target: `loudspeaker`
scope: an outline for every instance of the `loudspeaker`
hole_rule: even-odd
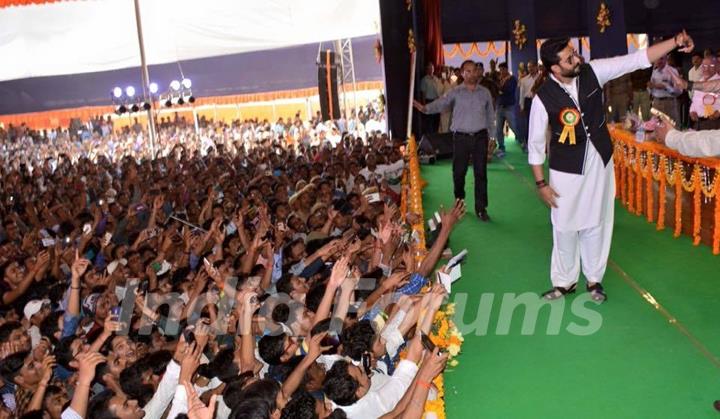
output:
[[[336,54],[332,51],[328,50],[321,53],[318,64],[318,79],[319,99],[323,121],[340,119],[341,115],[339,106],[338,83],[337,85],[338,75],[338,66],[336,62]]]
[[[434,133],[432,134],[427,134],[422,137],[419,147],[421,151],[424,149],[431,150],[435,155],[436,153],[438,159],[448,158],[452,157],[453,151],[453,140],[452,133]]]

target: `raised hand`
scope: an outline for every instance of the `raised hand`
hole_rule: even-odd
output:
[[[188,402],[188,410],[187,415],[189,419],[213,419],[215,411],[217,398],[216,394],[212,395],[207,406],[203,403],[191,383],[185,380],[182,384],[185,388]]]
[[[328,285],[336,289],[341,285],[347,276],[349,269],[349,257],[345,256],[338,260],[333,267]]]
[[[96,368],[98,364],[105,362],[106,358],[98,352],[82,352],[75,357],[79,365],[78,372],[78,385],[83,385],[90,386],[95,376]]]
[[[323,339],[327,336],[328,332],[322,332],[311,337],[308,346],[308,351],[307,356],[311,359],[317,359],[323,352],[332,348],[331,346],[325,347],[321,345]]]
[[[456,199],[454,206],[451,211],[447,212],[441,210],[441,222],[443,226],[451,227],[464,216],[466,212],[466,208],[464,200]]]
[[[694,48],[694,43],[693,39],[689,36],[685,30],[676,35],[675,38],[676,44],[680,47],[679,51],[685,53],[691,53]]]
[[[75,259],[72,265],[71,271],[72,273],[72,277],[79,279],[86,271],[90,263],[90,261],[84,258],[80,258],[77,249]]]
[[[53,374],[53,370],[56,365],[56,357],[53,355],[48,355],[43,359],[41,372],[42,370],[41,382],[47,384],[52,378]]]

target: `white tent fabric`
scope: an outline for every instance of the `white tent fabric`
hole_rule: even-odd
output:
[[[140,0],[147,64],[160,64],[183,60],[263,50],[375,34],[379,27],[379,6],[376,0]],[[106,71],[140,65],[133,0],[88,0],[60,2],[0,9],[0,81],[36,77]]]

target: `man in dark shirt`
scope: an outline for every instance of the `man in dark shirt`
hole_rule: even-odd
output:
[[[504,124],[507,121],[523,151],[527,152],[527,143],[524,132],[518,124],[517,111],[517,79],[509,73],[507,63],[502,63],[498,65],[499,71],[499,93],[496,110],[496,136],[498,143],[498,157],[503,157],[505,152],[504,133]]]
[[[479,77],[479,84],[484,87],[490,91],[493,101],[493,106],[495,106],[499,93],[497,84],[490,77],[485,75],[483,62],[477,62],[476,64],[478,69]]]

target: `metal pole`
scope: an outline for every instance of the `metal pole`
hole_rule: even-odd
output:
[[[136,23],[140,53],[142,73],[141,71],[143,86],[142,85],[143,94],[143,98],[148,99],[149,81],[149,74],[145,54],[143,33],[142,30],[142,24],[140,12],[139,0],[134,0]],[[154,158],[155,154],[156,132],[155,121],[153,117],[153,109],[154,103],[151,97],[148,102],[151,108],[147,111],[148,115],[148,124],[150,139],[151,156]]]
[[[412,128],[413,106],[414,94],[416,66],[417,52],[412,52],[411,55],[410,83],[408,106],[407,129],[406,135],[406,139],[409,140],[412,134]]]

